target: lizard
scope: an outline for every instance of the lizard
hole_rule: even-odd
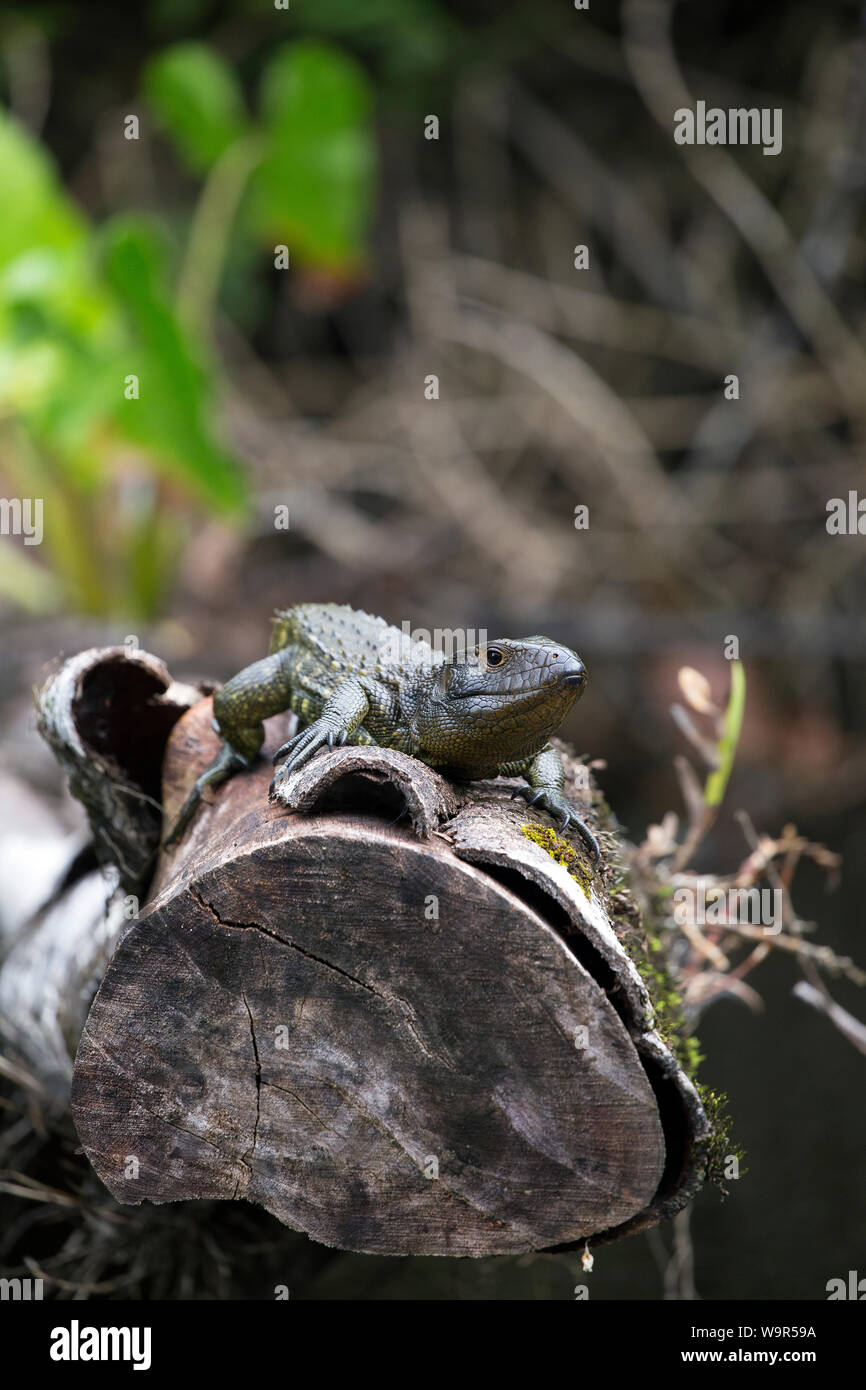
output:
[[[513,793],[560,820],[560,833],[573,826],[596,861],[601,856],[597,840],[565,796],[562,758],[549,740],[585,687],[588,673],[578,653],[544,635],[489,641],[473,650],[451,656],[412,639],[381,619],[341,604],[306,604],[275,612],[268,656],[236,673],[213,697],[213,726],[223,739],[219,753],[195,782],[165,842],[169,847],[183,835],[206,788],[214,787],[255,762],[264,741],[263,720],[291,708],[305,726],[273,755],[278,766],[269,793],[273,800],[285,779],[323,747],[372,744],[400,750],[459,781],[522,776],[527,783]]]

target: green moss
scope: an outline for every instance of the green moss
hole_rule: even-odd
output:
[[[731,1158],[736,1158],[738,1166],[738,1177],[742,1177],[747,1170],[743,1165],[744,1151],[741,1145],[733,1145],[731,1135],[732,1121],[727,1113],[728,1097],[723,1093],[714,1091],[702,1083],[695,1082],[696,1089],[712,1130],[706,1152],[706,1179],[717,1186],[727,1195],[726,1181],[730,1180],[725,1170]]]
[[[541,848],[566,869],[577,882],[588,898],[592,877],[583,866],[577,853],[570,843],[556,834],[553,829],[535,824],[526,824],[520,827],[522,834]]]
[[[660,937],[648,932],[639,944],[638,952],[631,950],[636,966],[644,982],[656,1016],[655,1029],[687,1074],[693,1081],[703,1058],[696,1038],[689,1033],[683,1013],[681,997],[670,971]]]
[[[728,1099],[724,1093],[716,1092],[697,1080],[697,1073],[703,1058],[697,1039],[688,1032],[683,1012],[681,997],[670,971],[660,937],[650,932],[644,937],[642,957],[635,961],[656,1013],[656,1030],[694,1084],[711,1129],[706,1149],[706,1179],[727,1194],[725,1168],[731,1157],[735,1157],[741,1165],[744,1154],[743,1148],[733,1145],[731,1134],[732,1121],[727,1113]],[[739,1176],[747,1171],[740,1165]]]
[[[697,1038],[690,1033],[684,1016],[681,995],[670,969],[661,936],[644,927],[640,912],[627,886],[628,874],[620,871],[625,867],[617,863],[615,880],[607,889],[607,908],[620,941],[630,956],[642,978],[655,1014],[655,1030],[696,1088],[712,1131],[706,1147],[706,1178],[725,1192],[725,1167],[732,1156],[742,1161],[743,1150],[731,1144],[731,1119],[727,1114],[728,1099],[723,1093],[715,1092],[696,1080],[703,1057]],[[551,828],[528,823],[520,828],[524,836],[540,847],[568,871],[588,898],[592,877],[584,868],[575,849]],[[663,900],[672,894],[673,888],[664,884],[658,891],[659,901],[652,904],[650,920],[664,918],[668,909]]]

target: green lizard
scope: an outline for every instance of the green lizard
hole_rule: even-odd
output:
[[[268,656],[232,677],[213,697],[214,726],[224,741],[218,756],[196,781],[167,840],[169,845],[183,834],[206,787],[218,785],[255,761],[264,740],[263,719],[291,708],[306,726],[277,751],[272,797],[289,774],[326,745],[377,745],[398,749],[459,780],[523,776],[528,784],[514,792],[559,819],[561,832],[573,825],[597,860],[599,844],[563,794],[564,776],[560,755],[548,741],[586,685],[586,669],[576,652],[543,636],[496,640],[459,657],[448,658],[427,644],[413,641],[379,618],[336,604],[307,604],[276,613]]]

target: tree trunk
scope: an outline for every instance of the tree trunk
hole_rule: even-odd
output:
[[[520,828],[550,828],[549,819],[510,800],[508,782],[453,787],[416,760],[390,750],[346,748],[320,754],[291,780],[287,806],[267,802],[270,756],[290,731],[286,716],[268,722],[266,758],[219,789],[173,852],[161,852],[149,900],[125,931],[90,1010],[74,1063],[73,1112],[83,1149],[119,1202],[248,1198],[319,1241],[359,1252],[484,1255],[593,1243],[650,1225],[682,1206],[701,1183],[708,1124],[694,1089],[656,1033],[642,980],[617,936],[602,877],[573,876]],[[219,745],[205,699],[173,726],[162,770],[165,825]]]

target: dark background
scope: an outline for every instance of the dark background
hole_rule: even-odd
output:
[[[669,715],[680,665],[702,669],[721,704],[727,695],[724,637],[737,634],[748,677],[746,720],[722,816],[701,850],[698,868],[729,873],[748,852],[733,810],[745,808],[759,831],[776,835],[786,823],[844,856],[836,892],[810,864],[799,869],[793,899],[822,942],[862,963],[866,754],[862,536],[827,536],[826,502],[863,486],[866,14],[858,4],[596,4],[585,14],[561,0],[466,4],[388,0],[356,7],[328,0],[278,13],[264,3],[6,6],[2,10],[5,102],[49,155],[97,240],[114,218],[144,214],[165,240],[171,299],[208,172],[191,168],[147,95],[147,65],[179,41],[204,42],[228,63],[254,112],[259,80],[279,44],[314,38],[356,61],[368,94],[376,171],[357,247],[336,251],[273,215],[266,232],[242,202],[224,251],[216,303],[190,343],[211,391],[204,424],[237,470],[239,503],[223,507],[168,449],[131,443],[97,414],[83,451],[66,453],[56,422],[74,409],[73,388],[34,409],[4,405],[0,484],[11,497],[36,456],[47,512],[70,515],[97,579],[85,588],[49,536],[34,563],[50,582],[18,594],[17,572],[1,586],[0,724],[7,772],[50,800],[58,776],[31,727],[30,689],[51,656],[134,634],[181,678],[223,678],[265,653],[271,609],[311,600],[345,602],[417,627],[485,627],[491,636],[546,632],[579,649],[591,673],[587,692],[562,734],[606,766],[598,780],[633,840],[680,802],[672,758],[686,749]],[[697,1289],[705,1299],[823,1299],[827,1279],[866,1269],[864,1058],[825,1019],[791,998],[798,967],[776,952],[749,979],[765,1001],[759,1015],[725,998],[701,1018],[702,1080],[727,1093],[748,1170],[724,1202],[713,1188],[698,1196],[692,1219]],[[556,1256],[476,1262],[383,1259],[316,1252],[257,1215],[244,1249],[262,1241],[268,1255],[238,1262],[233,1296],[269,1298],[275,1269],[300,1297],[568,1298],[580,1277],[575,1260]],[[782,107],[784,148],[774,159],[753,148],[685,149],[673,143],[674,78],[709,105]],[[660,1298],[659,1242],[637,1237],[597,1254],[592,1298]],[[288,275],[273,269],[273,244],[304,245]],[[837,1001],[862,1017],[862,991],[831,979]],[[144,496],[141,530],[128,533],[128,502]],[[186,1218],[161,1212],[167,1250]],[[141,140],[123,142],[126,113],[141,115]],[[723,378],[738,373],[740,401],[723,400]],[[289,506],[290,531],[273,529],[274,505]],[[423,400],[427,374],[440,376],[440,401]],[[422,138],[427,114],[440,116],[440,140]],[[589,246],[589,270],[573,269],[575,244]],[[573,529],[576,505],[590,507],[589,530]],[[49,311],[35,332],[62,340]],[[132,565],[135,539],[157,562]]]

